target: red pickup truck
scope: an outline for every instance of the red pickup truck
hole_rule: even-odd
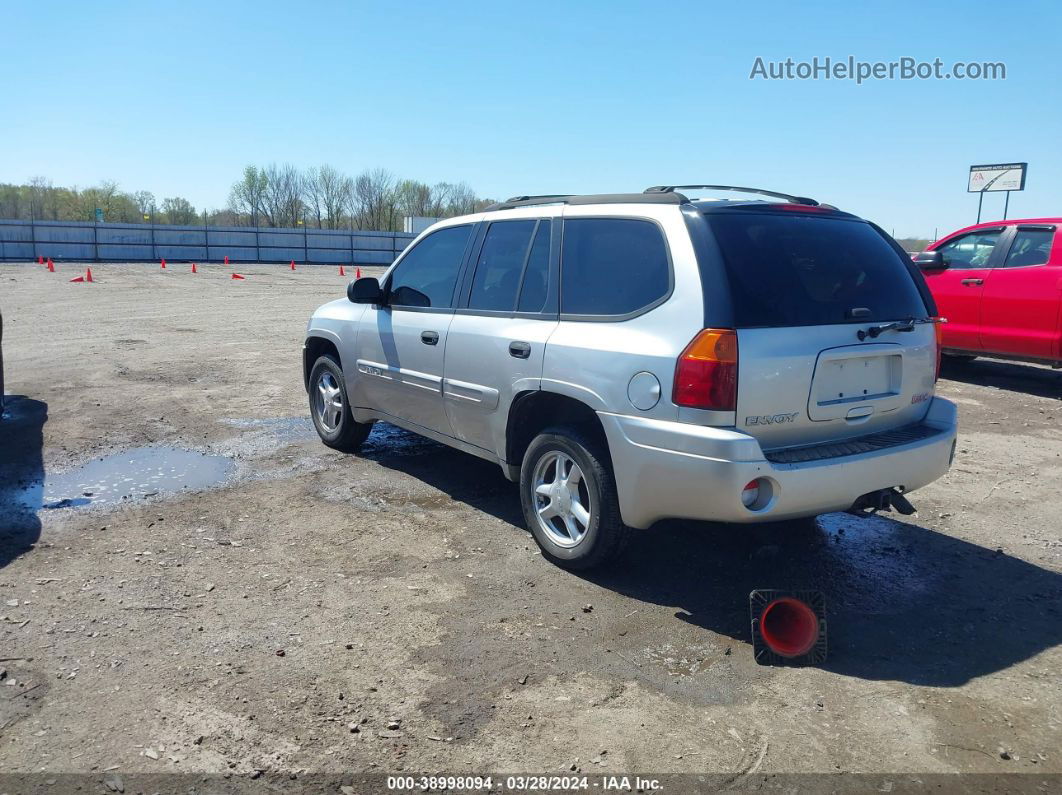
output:
[[[922,270],[941,315],[949,321],[943,326],[943,353],[961,357],[988,356],[1043,362],[1062,368],[1062,218],[1042,218],[984,223],[964,228],[932,244],[925,252],[915,255],[914,261]]]

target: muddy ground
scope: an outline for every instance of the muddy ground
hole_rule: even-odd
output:
[[[0,264],[0,304],[11,418],[0,426],[0,472],[7,495],[0,528],[0,772],[204,772],[243,776],[321,772],[714,772],[740,778],[780,772],[1062,772],[1062,374],[1045,368],[984,360],[947,368],[939,391],[960,405],[962,428],[956,464],[948,476],[912,496],[919,513],[908,518],[823,517],[812,530],[676,524],[641,533],[621,566],[588,576],[565,572],[545,562],[521,524],[517,493],[496,466],[380,425],[359,457],[329,451],[313,435],[300,376],[300,347],[306,320],[316,305],[342,295],[346,281],[331,267],[241,266],[246,281],[232,281],[225,267],[94,266],[94,285],[68,283],[84,267],[61,263],[57,275],[31,264]],[[750,648],[747,596],[752,587],[820,587],[827,596],[831,654],[822,668],[776,668],[756,666]],[[222,486],[171,496],[134,482],[129,494],[79,494],[76,468],[88,461],[145,446],[167,446],[211,455],[175,474],[228,477]],[[33,485],[44,474],[58,486]]]

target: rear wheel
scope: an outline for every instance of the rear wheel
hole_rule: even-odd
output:
[[[332,354],[324,354],[314,364],[310,374],[308,395],[312,419],[319,436],[326,445],[345,452],[356,452],[369,434],[372,424],[354,422],[349,405],[341,366]]]
[[[585,569],[600,565],[612,559],[622,551],[632,531],[622,524],[614,480],[607,453],[598,442],[575,428],[557,427],[545,430],[532,441],[525,454],[521,469],[521,500],[526,523],[545,556],[558,565],[572,569]]]

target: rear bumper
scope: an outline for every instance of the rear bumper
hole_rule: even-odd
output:
[[[935,433],[913,442],[874,451],[802,463],[785,464],[768,462],[755,438],[735,430],[599,412],[609,442],[624,523],[643,529],[665,517],[745,523],[783,520],[848,509],[859,496],[880,489],[899,486],[908,492],[928,484],[947,472],[953,456],[958,414],[953,402],[934,397],[924,421]],[[769,483],[770,497],[755,510],[744,507],[740,497],[744,485],[760,477]]]

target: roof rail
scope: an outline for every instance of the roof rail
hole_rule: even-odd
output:
[[[552,194],[550,195],[524,195],[512,197],[506,200],[490,205],[483,210],[486,211],[493,211],[523,206],[528,206],[541,204],[564,203],[566,199],[570,198],[571,194]]]
[[[697,185],[658,186],[651,187],[645,190],[645,194],[674,193],[679,190],[700,189],[722,190],[757,194],[785,200],[786,202],[812,206],[818,206],[819,202],[808,197],[796,196],[784,193],[754,188],[723,185],[711,185],[699,184]]]
[[[568,195],[564,194],[535,196],[518,196],[486,207],[482,212],[489,212],[527,206],[550,204],[584,205],[595,204],[639,203],[648,204],[682,204],[688,201],[686,197],[674,191],[652,193],[647,191],[642,193]]]

